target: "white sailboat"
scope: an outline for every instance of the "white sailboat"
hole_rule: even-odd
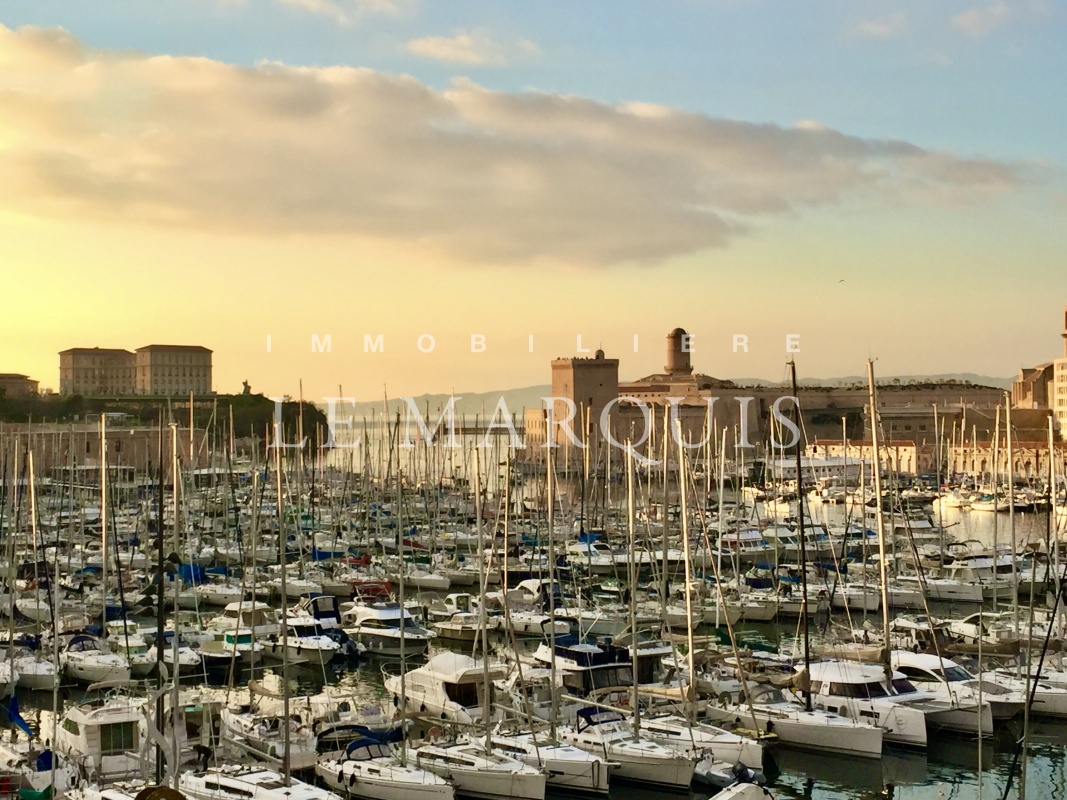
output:
[[[546,772],[548,788],[563,792],[579,792],[585,794],[608,794],[610,782],[610,775],[617,765],[598,754],[566,744],[552,742],[545,737],[532,733],[497,733],[492,734],[491,744],[494,751],[509,756]]]
[[[735,702],[742,686],[735,679],[732,686],[724,681],[717,685],[721,690],[718,703],[707,706],[707,716],[725,724],[746,725],[751,723],[760,730],[776,735],[781,742],[795,747],[872,758],[881,758],[883,746],[883,730],[867,718],[855,719],[817,708],[808,711],[784,695],[780,689],[772,686],[760,686],[753,690],[751,700],[743,703]]]
[[[453,744],[425,743],[414,750],[415,762],[418,766],[450,781],[458,794],[483,798],[514,798],[518,800],[544,800],[547,777],[543,771],[489,748],[482,742],[469,740]]]
[[[653,716],[643,715],[641,721],[641,734],[656,742],[669,747],[711,752],[717,760],[731,764],[739,763],[753,769],[763,769],[764,746],[758,741],[729,731],[705,721],[691,721],[679,715],[663,715]]]
[[[178,789],[190,800],[233,800],[237,798],[244,800],[341,800],[339,795],[308,783],[293,779],[273,770],[257,766],[231,766],[201,771],[182,773],[178,780]]]
[[[349,743],[342,758],[322,758],[316,765],[316,774],[330,788],[347,795],[372,800],[452,800],[456,791],[448,780],[420,767],[404,764],[389,745],[370,739],[360,739]]]
[[[558,735],[561,741],[601,756],[607,761],[619,764],[612,777],[637,783],[677,788],[687,788],[693,780],[696,759],[688,755],[680,754],[652,741],[636,739],[632,728],[619,712],[591,707],[578,710],[576,725],[558,727]]]

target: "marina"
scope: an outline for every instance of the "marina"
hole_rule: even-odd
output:
[[[1067,310],[1063,295],[1067,104],[1063,102],[1067,8],[1044,0],[777,2],[498,3],[413,0],[157,0],[145,2],[0,2],[0,343],[0,800],[1033,800],[1067,797]]]
[[[177,443],[196,436],[159,420],[156,464],[110,463],[124,432],[101,417],[95,470],[41,469],[16,425],[2,431],[5,654],[1,674],[11,726],[4,738],[6,781],[24,791],[136,793],[141,786],[176,784],[188,797],[215,796],[206,786],[307,786],[308,797],[540,797],[570,793],[639,798],[661,790],[702,797],[746,787],[780,797],[913,796],[945,783],[972,797],[1025,779],[1033,792],[1057,792],[1067,746],[1067,668],[1061,666],[1064,617],[1057,598],[1063,498],[1058,482],[952,475],[935,485],[864,463],[838,480],[812,470],[809,482],[776,478],[771,464],[758,485],[718,447],[692,452],[667,440],[660,468],[637,469],[633,450],[616,453],[614,465],[558,479],[551,451],[542,472],[522,470],[508,440],[467,433],[454,449],[430,438],[407,450],[395,448],[400,423],[382,425],[356,449],[236,452],[225,432],[203,431],[203,440],[231,443],[199,456],[209,467],[186,468]],[[993,484],[1014,499],[982,510]],[[49,446],[68,449],[77,434],[55,431]]]

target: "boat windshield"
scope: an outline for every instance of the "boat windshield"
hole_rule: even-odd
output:
[[[947,682],[958,682],[970,680],[973,678],[964,667],[956,665],[948,667],[943,670],[937,670],[936,672],[944,677]]]
[[[828,693],[835,696],[862,699],[871,699],[889,696],[887,690],[880,682],[875,681],[867,683],[839,683],[829,682],[828,687]]]
[[[598,689],[621,686],[628,686],[633,684],[633,674],[630,666],[620,666],[607,669],[602,669],[592,670],[591,673],[593,688]]]
[[[415,629],[420,627],[412,617],[406,617],[401,620],[401,618],[393,618],[380,620],[381,626],[387,628],[398,629],[402,627],[406,629]]]
[[[902,695],[916,692],[917,690],[913,684],[905,678],[894,678],[892,684],[895,695]]]
[[[359,761],[383,758],[387,758],[390,754],[388,748],[380,744],[370,744],[368,743],[352,750],[348,755],[349,760]]]

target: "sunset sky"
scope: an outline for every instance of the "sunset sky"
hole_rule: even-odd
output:
[[[1067,5],[1045,0],[942,2],[691,0],[508,3],[412,0],[155,0],[149,3],[6,0],[0,7],[0,372],[26,372],[49,388],[58,385],[58,351],[74,346],[137,347],[152,343],[201,344],[214,350],[215,390],[297,394],[359,397],[505,388],[549,382],[548,359],[576,354],[578,342],[620,358],[624,380],[662,369],[664,335],[677,325],[693,331],[696,369],[723,378],[783,378],[786,333],[800,334],[799,370],[803,378],[861,374],[870,355],[882,375],[972,372],[1008,377],[1022,365],[1058,356],[1067,284]],[[333,352],[312,352],[312,337],[330,334]],[[364,335],[382,335],[384,352],[364,352]],[[748,354],[730,351],[735,332],[749,336]],[[485,352],[471,353],[471,334],[485,336]],[[434,336],[434,352],[418,351],[422,334]]]

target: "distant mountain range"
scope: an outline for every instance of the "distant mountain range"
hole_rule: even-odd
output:
[[[551,394],[551,385],[544,384],[526,387],[486,392],[456,392],[456,414],[463,417],[486,416],[492,415],[502,397],[511,413],[521,415],[524,409],[541,408],[542,398]],[[1007,389],[1011,387],[1013,378],[1003,378],[967,373],[954,374],[889,376],[877,379],[879,384],[919,382],[956,381]],[[432,423],[449,401],[450,394],[423,394],[412,399],[421,414]],[[356,418],[375,418],[385,410],[384,399],[357,402],[349,408],[339,409],[339,414],[350,415]],[[866,376],[847,376],[838,378],[801,380],[800,385],[815,386],[847,385],[866,382]],[[780,382],[751,378],[731,379],[736,385],[770,386],[780,385]],[[387,412],[391,418],[406,409],[407,403],[404,398],[390,398]]]
[[[1010,389],[1015,377],[1004,378],[968,373],[957,373],[955,374],[882,376],[876,376],[876,380],[879,385],[897,383],[905,384],[910,382],[923,383],[951,381],[962,382],[1005,389]],[[820,386],[850,385],[858,383],[867,384],[867,375],[857,375],[822,379],[802,379],[797,382],[801,385]],[[773,386],[780,385],[785,381],[771,381],[760,379],[739,378],[730,380],[739,385]]]

